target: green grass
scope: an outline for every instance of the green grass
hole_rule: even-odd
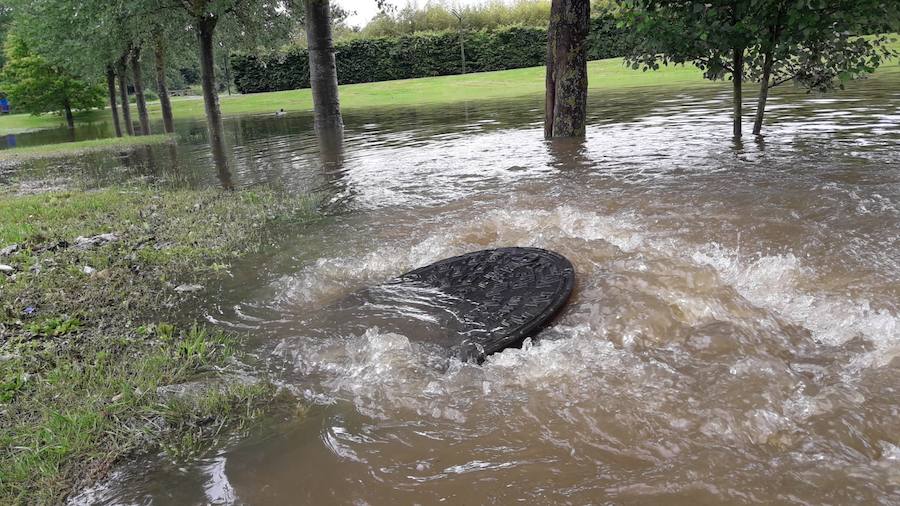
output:
[[[149,145],[156,145],[172,141],[172,137],[168,135],[152,135],[146,136],[96,139],[91,140],[25,147],[0,150],[0,162],[19,161],[40,158],[56,158],[77,155],[89,152],[109,150],[120,150]]]
[[[35,130],[65,126],[65,121],[63,117],[56,113],[46,113],[41,115],[19,114],[4,115],[0,116],[0,135],[11,134],[17,134]],[[108,113],[106,110],[76,111],[75,116],[76,123],[90,123],[100,121],[106,121]]]
[[[340,85],[341,107],[346,110],[391,106],[437,105],[466,101],[493,100],[537,95],[544,91],[545,67],[531,67],[522,69],[356,84]],[[625,67],[621,57],[588,62],[589,89],[594,92],[651,87],[681,88],[699,86],[722,86],[726,84],[704,80],[699,70],[692,66],[664,67],[657,71],[645,72]],[[303,89],[245,95],[220,95],[221,110],[226,115],[273,113],[282,108],[289,112],[310,111],[312,107],[310,89]],[[41,128],[61,124],[58,118],[48,115],[36,118],[25,115],[0,116],[0,132],[14,132],[16,128],[23,129]],[[172,97],[173,111],[176,118],[202,118],[205,113],[202,97]],[[875,79],[900,72],[897,62],[889,62],[876,72]],[[78,121],[97,121],[101,111],[79,114]],[[160,117],[159,102],[150,102],[149,107],[152,116]],[[900,50],[900,42],[894,41],[891,47]]]
[[[272,401],[276,392],[266,381],[248,382],[232,373],[240,367],[235,336],[209,331],[201,326],[164,324],[193,296],[180,294],[173,287],[188,283],[205,285],[226,274],[233,260],[270,244],[278,226],[296,226],[315,217],[315,200],[267,190],[237,192],[170,190],[141,186],[83,192],[67,191],[28,196],[0,195],[0,247],[17,243],[19,250],[0,259],[15,272],[0,274],[0,449],[0,504],[58,503],[73,489],[97,479],[124,455],[159,448],[181,459],[207,447],[223,430],[255,415],[261,404]],[[212,386],[172,397],[158,388],[199,379]],[[115,233],[117,240],[88,249],[74,247],[76,237]]]
[[[374,107],[444,104],[465,101],[506,99],[543,93],[545,75],[543,66],[510,70],[346,85],[339,86],[342,109],[356,109]],[[588,67],[590,89],[598,91],[614,89],[625,89],[648,86],[667,86],[676,87],[709,85],[694,67],[674,67],[655,72],[634,71],[624,67],[620,58],[589,62]],[[220,96],[220,102],[223,114],[232,115],[273,112],[282,108],[290,112],[313,110],[310,89],[302,89],[248,95]],[[178,117],[202,117],[205,113],[201,98],[173,98],[174,114]],[[151,104],[151,112],[158,114],[158,104]]]

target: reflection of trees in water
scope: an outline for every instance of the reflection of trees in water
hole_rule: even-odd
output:
[[[320,167],[320,173],[324,176],[324,181],[321,187],[317,189],[331,195],[325,206],[333,209],[338,208],[353,200],[355,193],[344,177],[345,169],[344,133],[342,129],[320,129],[317,133],[317,142]]]
[[[587,147],[585,138],[581,137],[559,137],[546,140],[545,142],[550,156],[550,165],[562,171],[575,171],[579,172],[590,169],[594,162],[587,156]]]

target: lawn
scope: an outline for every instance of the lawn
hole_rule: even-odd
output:
[[[443,104],[466,101],[493,100],[541,94],[544,89],[545,70],[543,66],[510,70],[346,85],[340,86],[341,107],[346,110],[388,106],[407,106]],[[670,87],[725,86],[722,82],[716,83],[704,80],[699,70],[692,66],[664,67],[657,71],[646,72],[625,67],[621,57],[588,62],[589,89],[594,92],[649,87]],[[310,89],[302,89],[244,95],[220,95],[220,102],[223,115],[236,115],[274,112],[282,108],[289,112],[313,110]],[[63,125],[60,117],[49,114],[36,117],[25,115],[0,116],[0,134]],[[194,97],[172,97],[175,118],[202,118],[205,112],[202,98]],[[77,115],[78,122],[105,120],[106,114],[98,110]],[[889,62],[874,75],[875,79],[900,71],[896,62]],[[160,117],[159,102],[150,102],[149,107],[152,116]],[[751,83],[747,83],[748,93],[752,94],[756,87]],[[895,44],[899,50],[900,43]]]
[[[238,337],[186,322],[177,326],[171,324],[177,306],[193,303],[217,277],[227,276],[232,261],[272,244],[275,227],[296,227],[315,218],[316,200],[264,189],[224,192],[213,190],[166,190],[143,185],[90,191],[64,191],[22,196],[0,192],[0,449],[0,504],[60,504],[70,492],[103,476],[117,460],[128,454],[162,450],[175,459],[201,451],[223,430],[256,415],[263,403],[271,407],[277,390],[262,378],[254,382],[241,371]]]
[[[340,86],[341,105],[345,109],[356,109],[372,107],[441,104],[454,102],[511,98],[542,93],[544,85],[544,66],[510,70],[346,85]],[[657,72],[642,72],[625,68],[620,58],[588,62],[590,90],[620,89],[649,86],[702,86],[711,84],[703,80],[698,70],[692,67],[665,68]],[[235,115],[273,112],[283,108],[290,112],[313,110],[310,89],[303,89],[245,95],[220,95],[220,103],[224,115]],[[51,114],[36,116],[18,114],[0,117],[0,135],[63,125],[62,117]],[[176,118],[202,118],[205,113],[201,97],[172,97],[173,111]],[[108,114],[103,111],[91,111],[75,115],[78,123],[105,121]],[[159,101],[148,103],[152,116],[161,117]]]
[[[0,150],[0,163],[9,161],[13,162],[30,159],[72,156],[88,152],[110,150],[127,150],[139,146],[162,144],[173,139],[168,135],[145,136],[97,139],[92,140],[35,146],[3,150]]]
[[[343,109],[357,109],[373,107],[445,104],[455,102],[511,98],[539,94],[544,90],[545,71],[542,66],[511,70],[344,85],[340,86],[340,100]],[[700,86],[712,84],[703,80],[698,70],[692,67],[666,68],[657,72],[642,72],[625,68],[620,58],[589,62],[589,89],[597,91],[652,86]],[[245,95],[221,96],[220,101],[223,114],[234,115],[273,112],[282,108],[290,112],[313,110],[310,89],[302,89]],[[203,101],[196,98],[180,98],[174,100],[174,114],[178,117],[202,117],[204,113]],[[159,114],[158,104],[151,104],[151,113]]]

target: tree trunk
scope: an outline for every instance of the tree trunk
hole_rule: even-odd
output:
[[[343,130],[343,123],[340,110],[338,86],[330,16],[330,6],[328,0],[306,0],[306,28],[308,45],[310,77],[314,108],[316,130]]]
[[[140,48],[136,48],[131,55],[132,70],[133,74],[136,101],[139,117],[140,129],[142,135],[151,135],[149,118],[143,85],[142,71],[140,61]]]
[[[122,120],[125,126],[125,130],[127,134],[133,136],[134,134],[134,128],[130,112],[130,103],[127,82],[127,60],[125,56],[120,59],[119,66],[119,73],[118,71],[121,104],[122,112]]]
[[[588,82],[587,75],[586,40],[589,32],[590,20],[590,0],[552,0],[548,32],[544,130],[545,138],[562,137],[577,137],[585,135],[587,89]]]
[[[229,50],[225,47],[224,64],[224,77],[226,81],[226,91],[229,96],[233,95],[232,94],[232,79],[230,67],[230,63]]]
[[[63,104],[65,117],[68,128],[71,130],[75,128],[74,122],[74,118],[70,102],[68,98],[66,98]]]
[[[106,76],[107,78],[108,96],[116,137],[122,137],[122,130],[120,122],[116,95],[115,80],[115,72],[111,64],[107,68],[107,72]]]
[[[208,130],[208,135],[214,161],[224,188],[228,190],[233,189],[225,152],[223,128],[215,79],[215,66],[213,42],[213,36],[217,21],[217,17],[204,17],[196,20],[198,31],[198,39],[200,48],[201,80]]]
[[[459,33],[460,54],[461,60],[461,68],[462,74],[466,74],[466,64],[464,42],[464,31],[461,20],[460,22]]]
[[[165,133],[169,134],[174,133],[174,123],[170,99],[166,81],[166,65],[165,56],[166,48],[161,34],[157,34],[154,50],[155,62],[156,80],[164,126]]]
[[[736,140],[742,137],[742,127],[741,123],[742,117],[742,91],[744,52],[743,48],[735,48],[733,51],[733,116],[733,135]]]
[[[771,75],[773,66],[773,52],[770,48],[764,55],[763,72],[762,78],[760,84],[760,89],[754,123],[753,130],[754,135],[761,135],[761,130],[767,101],[767,97],[770,86]]]

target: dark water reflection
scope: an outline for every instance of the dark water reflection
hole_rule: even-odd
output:
[[[662,92],[650,88],[592,95],[587,140],[544,142],[539,98],[429,108],[348,112],[343,144],[315,137],[310,115],[241,117],[226,120],[236,187],[270,183],[299,192],[324,192],[330,217],[286,236],[278,246],[243,261],[186,316],[247,333],[246,347],[259,359],[254,367],[312,406],[307,416],[275,415],[265,427],[221,445],[199,460],[170,463],[161,458],[125,464],[108,482],[74,500],[81,503],[388,504],[392,502],[474,504],[697,503],[890,504],[900,502],[900,252],[900,74],[894,73],[824,98],[781,89],[773,98],[766,139],[731,143],[728,93],[724,86]],[[305,324],[316,310],[356,289],[436,260],[475,249],[513,245],[556,249],[572,260],[578,274],[577,292],[557,323],[532,345],[493,356],[483,366],[438,360],[417,338],[369,328],[363,335],[311,336]],[[161,147],[120,157],[89,156],[75,164],[90,186],[141,175],[172,184],[218,186],[201,123],[183,123],[177,150]]]

